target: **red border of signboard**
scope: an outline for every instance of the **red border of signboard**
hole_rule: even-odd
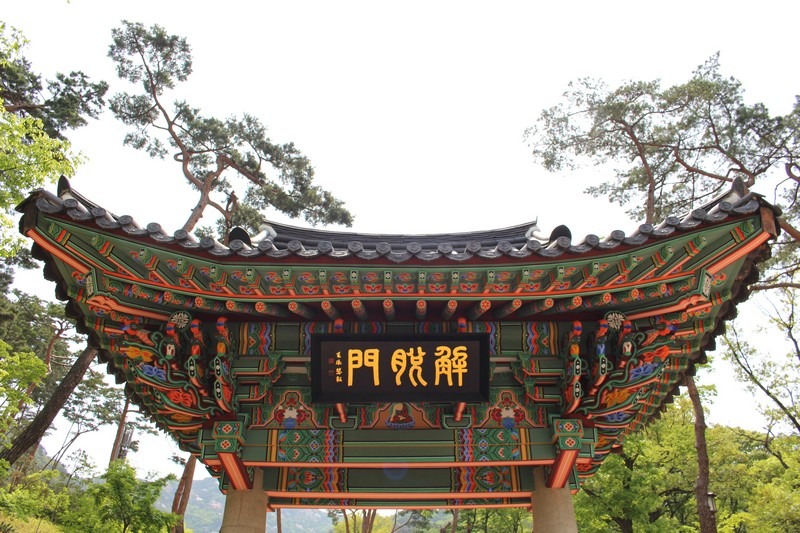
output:
[[[489,394],[490,369],[489,362],[489,333],[439,334],[418,334],[320,334],[312,335],[310,368],[312,388],[312,401],[320,403],[441,402],[487,402]],[[464,341],[478,344],[477,367],[478,375],[477,384],[470,388],[462,387],[453,387],[436,389],[431,386],[414,388],[406,378],[399,388],[395,382],[384,379],[378,388],[366,388],[355,383],[352,390],[335,390],[338,386],[327,387],[323,378],[331,364],[329,354],[325,355],[325,350],[343,343],[368,343],[393,350],[399,342],[404,346],[422,343],[446,342],[454,345]],[[390,363],[391,354],[382,359],[382,367]],[[475,356],[470,353],[469,367],[475,366]]]

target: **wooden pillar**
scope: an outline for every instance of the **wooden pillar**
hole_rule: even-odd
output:
[[[559,488],[547,488],[544,469],[537,466],[534,470],[534,483],[535,489],[532,495],[533,519],[533,533],[578,533],[576,517],[573,505],[572,495],[569,487]]]
[[[268,497],[263,488],[261,468],[254,471],[253,489],[247,490],[241,490],[229,489],[226,496],[223,519],[220,533],[264,533],[266,529],[266,516],[268,505]]]

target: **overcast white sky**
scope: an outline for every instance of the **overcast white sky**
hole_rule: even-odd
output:
[[[615,205],[581,195],[588,183],[607,178],[597,170],[551,175],[532,162],[522,134],[544,108],[554,105],[570,80],[586,76],[602,78],[611,85],[627,79],[661,79],[666,83],[684,82],[695,67],[719,50],[723,72],[742,80],[749,100],[765,102],[774,113],[788,112],[800,87],[800,69],[796,68],[796,34],[790,29],[800,10],[795,2],[642,1],[502,2],[436,1],[419,2],[241,1],[216,2],[63,0],[3,2],[0,19],[22,31],[31,42],[25,54],[46,78],[58,71],[80,70],[111,83],[110,94],[123,89],[107,55],[111,29],[123,19],[164,26],[169,32],[187,37],[194,54],[194,73],[176,95],[219,119],[246,112],[263,120],[275,142],[293,141],[314,163],[318,183],[333,191],[357,217],[353,230],[376,233],[427,233],[499,228],[538,219],[545,233],[562,222],[570,226],[576,238],[634,227]],[[130,214],[141,224],[160,222],[169,233],[181,225],[194,202],[174,161],[156,161],[121,145],[125,129],[108,114],[69,137],[88,160],[72,183],[83,194],[118,214]],[[716,417],[720,422],[735,423],[743,400],[721,394],[715,413],[730,403],[733,414]],[[712,379],[724,390],[738,389],[719,360]]]

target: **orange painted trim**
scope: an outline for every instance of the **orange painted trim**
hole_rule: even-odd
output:
[[[524,507],[530,509],[530,503],[522,504],[505,503],[503,504],[480,504],[458,505],[450,505],[447,509],[472,509],[495,508],[517,508]],[[307,509],[307,506],[296,504],[285,504],[270,502],[270,509]],[[409,506],[404,503],[401,508],[408,510],[439,510],[443,507],[432,505],[413,505]],[[342,506],[330,505],[315,505],[314,509],[333,509],[340,510]],[[386,506],[366,505],[360,505],[356,509],[386,509]],[[458,499],[464,499],[463,497]]]
[[[188,280],[197,290],[178,285],[161,283],[118,272],[102,269],[103,275],[113,279],[135,283],[154,289],[166,290],[186,295],[223,299],[227,296],[233,296],[242,302],[261,301],[266,300],[277,303],[287,303],[292,300],[301,301],[305,300],[314,301],[319,299],[319,294],[306,295],[302,294],[284,294],[274,297],[267,295],[226,293],[202,290],[192,279]],[[511,295],[518,297],[535,299],[545,297],[553,297],[566,300],[589,293],[593,294],[604,291],[620,292],[624,289],[640,286],[642,281],[630,281],[614,285],[613,280],[605,284],[581,290],[571,289],[549,293],[547,289],[537,291],[525,292],[500,292],[486,294],[494,299],[506,299]],[[681,272],[652,278],[647,280],[647,284],[667,283],[681,280],[689,276],[687,272]],[[425,300],[436,301],[452,299],[452,295],[448,293],[425,294]],[[347,302],[352,300],[352,294],[327,295],[331,302]],[[419,294],[393,294],[394,300],[407,301],[419,299]],[[473,293],[461,295],[470,298]]]
[[[218,456],[227,475],[231,482],[231,487],[235,490],[248,490],[253,489],[252,482],[247,474],[245,466],[237,455],[233,453],[219,453]]]
[[[319,462],[311,463],[303,462],[249,461],[243,462],[247,466],[286,468],[333,468],[366,469],[382,468],[397,469],[405,468],[412,469],[447,468],[493,466],[548,466],[554,464],[554,459],[537,459],[522,461],[468,461],[464,462],[444,461],[417,463],[400,462],[396,463],[376,462],[351,462]]]
[[[659,308],[631,315],[626,316],[626,319],[632,321],[641,318],[645,318],[653,316],[667,314],[675,312],[682,311],[704,299],[701,295],[693,295],[680,300],[672,306]]]
[[[111,256],[108,256],[107,259],[112,263],[119,269],[118,273],[124,272],[129,278],[134,279],[141,279],[134,276],[131,272],[125,265],[121,263],[115,258]],[[112,272],[104,269],[103,272],[105,274],[109,274]]]
[[[764,243],[772,237],[772,235],[768,233],[761,233],[750,241],[747,245],[740,247],[737,251],[732,254],[728,255],[720,261],[708,267],[708,271],[713,274],[719,272],[731,264],[745,256]]]
[[[38,233],[35,229],[31,229],[25,234],[40,246],[53,255],[57,257],[74,269],[84,275],[89,273],[91,269],[68,254],[60,248],[50,243],[50,241],[43,235]]]
[[[555,463],[546,482],[546,488],[564,488],[569,478],[569,475],[575,465],[579,450],[566,450],[559,453]]]
[[[137,308],[121,304],[114,298],[102,295],[95,295],[86,300],[85,303],[89,305],[96,305],[97,307],[106,308],[125,313],[135,316],[139,316],[160,321],[166,321],[169,319],[169,315],[147,311]]]
[[[459,422],[462,420],[464,411],[465,411],[466,407],[466,402],[459,402],[456,407],[456,408],[454,416],[454,421]]]

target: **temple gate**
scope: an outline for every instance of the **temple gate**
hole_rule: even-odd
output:
[[[768,252],[767,241],[777,235],[775,210],[737,181],[729,192],[683,218],[670,217],[658,226],[642,224],[632,236],[614,230],[604,240],[590,234],[575,245],[564,226],[542,239],[532,223],[499,230],[443,235],[376,235],[322,231],[274,224],[258,237],[235,230],[226,246],[208,237],[197,241],[184,231],[167,236],[157,223],[140,227],[130,216],[115,216],[81,196],[62,179],[57,195],[38,190],[17,208],[23,213],[20,230],[34,241],[34,250],[68,309],[128,396],[186,451],[196,455],[228,495],[222,532],[264,531],[265,511],[280,508],[412,508],[533,507],[536,530],[575,530],[571,496],[625,438],[657,416],[677,392],[683,376],[695,370],[758,274],[753,264]]]

